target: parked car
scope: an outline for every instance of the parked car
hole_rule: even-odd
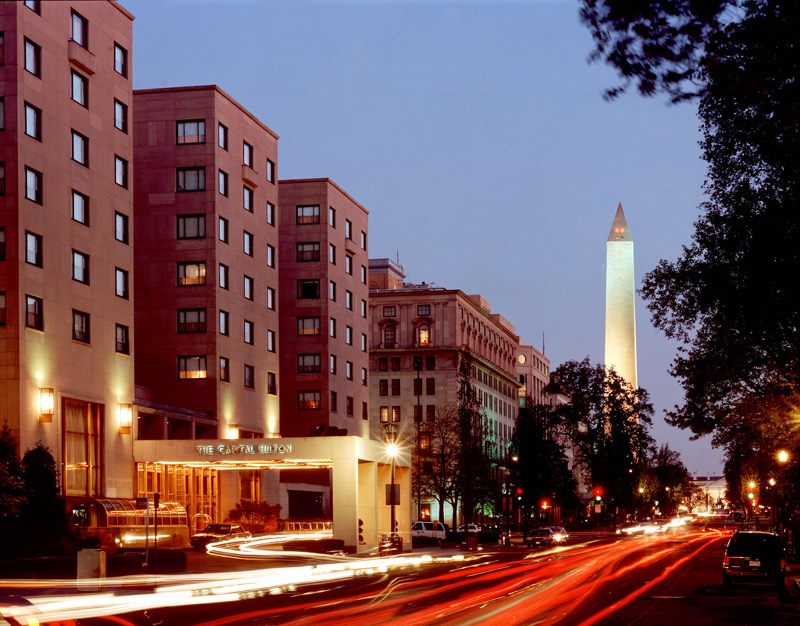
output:
[[[528,547],[537,546],[548,546],[554,544],[554,532],[549,528],[539,528],[531,530],[526,533],[525,540]]]
[[[723,560],[723,585],[729,585],[735,582],[764,582],[771,583],[780,589],[784,586],[786,563],[785,550],[780,536],[776,533],[765,531],[751,531],[739,530],[734,533],[725,548],[725,554]]]
[[[202,531],[193,535],[190,539],[191,546],[199,550],[205,548],[209,543],[231,539],[244,539],[252,537],[251,533],[243,529],[240,524],[218,523],[213,523],[207,525]]]
[[[426,538],[440,540],[444,540],[446,536],[446,528],[441,522],[435,521],[413,521],[411,529],[411,534],[412,538]]]
[[[477,533],[481,531],[481,527],[475,524],[469,524],[469,533]],[[462,526],[458,527],[457,532],[461,533],[465,532],[465,528],[462,524]]]
[[[553,539],[555,543],[566,543],[569,537],[569,535],[565,528],[561,526],[548,526],[553,531],[554,535]]]

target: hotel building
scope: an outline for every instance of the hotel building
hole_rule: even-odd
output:
[[[61,493],[77,500],[93,496],[134,497],[135,481],[132,452],[134,306],[132,295],[134,277],[132,172],[133,148],[130,114],[132,102],[131,73],[132,15],[115,2],[24,2],[0,2],[0,311],[0,423],[9,425],[22,453],[42,441],[57,461]]]

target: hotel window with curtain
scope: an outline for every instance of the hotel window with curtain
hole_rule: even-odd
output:
[[[64,402],[63,425],[65,449],[65,494],[87,496],[100,495],[100,468],[102,464],[102,456],[100,443],[103,439],[102,424],[103,407],[100,405],[67,398]]]

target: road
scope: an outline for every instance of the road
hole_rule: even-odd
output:
[[[581,542],[568,546],[532,551],[487,551],[477,554],[442,556],[442,561],[418,557],[368,561],[363,559],[331,562],[314,567],[286,567],[254,572],[237,571],[218,578],[183,576],[153,582],[149,590],[140,578],[104,594],[69,595],[69,606],[61,599],[32,598],[41,623],[57,618],[79,626],[142,626],[309,625],[373,626],[378,624],[456,626],[503,626],[538,624],[577,626],[634,624],[683,626],[724,624],[795,625],[800,623],[797,601],[790,594],[757,585],[722,588],[720,570],[722,535],[689,531],[663,535]]]

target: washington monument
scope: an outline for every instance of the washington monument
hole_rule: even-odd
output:
[[[636,389],[638,388],[637,377],[637,364],[635,312],[634,245],[621,204],[619,204],[607,242],[606,279],[605,353],[605,365],[607,369],[613,367],[617,373]]]

